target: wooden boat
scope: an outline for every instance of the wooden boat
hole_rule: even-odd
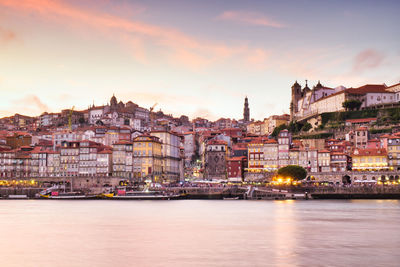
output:
[[[163,194],[158,192],[154,192],[148,191],[149,192],[143,191],[134,191],[132,192],[126,192],[125,194],[117,195],[111,193],[109,194],[104,194],[102,195],[108,199],[121,200],[170,200],[179,199],[181,196],[177,194]]]

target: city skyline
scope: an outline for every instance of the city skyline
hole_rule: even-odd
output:
[[[321,3],[310,1],[276,3],[260,1],[245,2],[231,1],[227,4],[204,1],[200,4],[193,1],[172,1],[167,4],[161,1],[96,1],[96,5],[91,1],[12,1],[0,0],[0,45],[1,49],[0,74],[0,88],[3,96],[0,107],[0,117],[16,114],[39,115],[44,111],[55,112],[74,106],[78,109],[84,109],[94,102],[97,106],[105,104],[113,93],[124,102],[131,101],[149,109],[155,102],[167,114],[205,117],[212,120],[222,117],[241,119],[243,115],[243,98],[248,95],[251,118],[260,119],[275,114],[289,113],[290,88],[296,79],[304,86],[304,79],[309,80],[309,86],[315,85],[319,79],[326,86],[358,87],[369,83],[391,85],[400,81],[399,66],[400,51],[399,38],[394,26],[400,23],[396,13],[400,4],[395,1],[387,1],[383,3],[354,1],[350,2]]]

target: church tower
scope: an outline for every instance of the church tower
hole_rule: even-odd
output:
[[[245,98],[244,107],[243,118],[244,122],[249,122],[250,120],[250,113],[248,101],[247,95]]]
[[[293,120],[295,116],[295,114],[299,111],[298,106],[298,101],[301,99],[302,95],[301,85],[296,81],[291,88],[292,90],[291,94],[290,113],[290,119]]]
[[[116,111],[117,109],[117,107],[118,103],[116,98],[114,94],[113,94],[112,98],[110,100],[110,110],[112,111]]]

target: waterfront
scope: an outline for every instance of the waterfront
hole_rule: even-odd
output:
[[[1,266],[37,266],[41,265],[58,266],[319,266],[397,266],[400,256],[399,246],[400,242],[400,200],[306,201],[203,201],[199,200],[114,202],[106,201],[71,201],[5,200],[0,202],[0,242]]]

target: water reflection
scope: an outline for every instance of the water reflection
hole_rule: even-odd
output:
[[[296,221],[295,216],[295,206],[293,200],[288,200],[284,201],[274,201],[273,203],[274,205],[272,209],[273,219],[271,223],[271,231],[274,237],[273,242],[274,266],[293,266],[296,262],[296,254],[294,249],[297,245],[296,232],[296,225],[294,224]]]
[[[37,266],[41,265],[58,266],[397,266],[400,256],[398,249],[400,245],[400,202],[387,200],[325,201],[165,201],[158,202],[146,201],[9,201],[0,201],[0,244],[1,266]]]

